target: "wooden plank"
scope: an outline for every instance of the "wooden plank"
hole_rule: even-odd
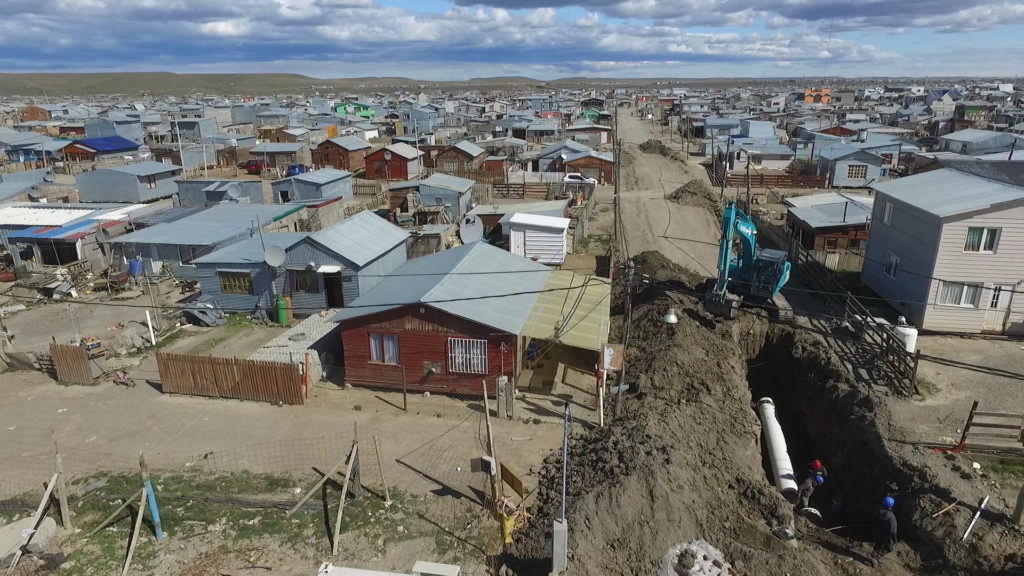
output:
[[[1019,420],[1024,419],[1024,414],[1016,413],[994,412],[990,412],[976,411],[974,416],[983,417],[981,416],[990,417],[997,417],[1014,418]]]
[[[24,548],[31,540],[39,526],[44,512],[60,473],[55,472],[47,484],[42,498],[33,517],[32,529],[27,534],[23,533],[19,542],[17,551],[9,567],[8,574],[13,573],[23,553]]]
[[[983,422],[979,422],[975,421],[971,423],[971,428],[988,428],[1003,429],[1019,431],[1021,427],[1020,423],[1008,424],[993,423]],[[977,412],[975,415],[978,416]]]
[[[145,509],[147,494],[147,489],[143,487],[140,498],[138,511],[136,517],[126,558],[121,572],[121,576],[126,576],[129,570],[134,552],[138,541],[142,520]]]
[[[337,556],[338,552],[340,528],[345,504],[348,492],[348,487],[350,480],[353,466],[358,455],[358,442],[353,442],[348,461],[348,464],[342,488],[340,501],[337,516],[335,520],[332,543],[332,555]]]

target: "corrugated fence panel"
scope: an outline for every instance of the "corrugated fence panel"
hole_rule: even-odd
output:
[[[297,405],[304,403],[304,391],[303,378],[299,365],[288,363],[277,363],[234,358],[224,358],[166,353],[157,353],[157,361],[164,393],[236,399]]]
[[[50,348],[59,381],[74,384],[93,384],[93,378],[88,356],[84,348],[78,345],[51,343]]]

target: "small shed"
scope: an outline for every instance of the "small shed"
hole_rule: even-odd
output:
[[[108,202],[127,203],[148,202],[172,196],[177,190],[176,182],[181,177],[182,169],[178,166],[156,162],[143,162],[85,172],[75,176],[81,202]]]
[[[324,140],[314,149],[312,157],[314,166],[327,167],[355,172],[361,170],[365,167],[365,157],[372,146],[363,139],[353,136],[343,136]]]
[[[118,159],[136,154],[139,150],[139,144],[121,136],[106,136],[108,137],[86,138],[75,141],[63,148],[63,153],[68,160],[91,161],[109,159]]]
[[[517,213],[512,216],[509,221],[509,251],[525,258],[549,265],[560,265],[564,262],[567,252],[567,232],[571,219],[533,214]]]
[[[344,170],[339,170],[332,168],[326,168],[319,170],[300,174],[273,182],[272,187],[275,202],[282,203],[300,200],[313,200],[342,197],[347,201],[351,201],[353,196],[352,173]]]
[[[471,208],[472,190],[476,181],[440,173],[436,173],[421,181],[418,191],[419,202],[421,206],[446,206],[453,221],[461,219]]]

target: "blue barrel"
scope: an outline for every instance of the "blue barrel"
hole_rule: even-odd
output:
[[[133,259],[129,261],[129,274],[132,276],[138,276],[142,275],[143,271],[143,263],[141,259]]]

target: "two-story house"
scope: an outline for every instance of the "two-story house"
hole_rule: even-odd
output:
[[[924,330],[976,333],[1024,334],[1024,298],[1018,294],[1024,290],[1024,167],[1020,163],[988,161],[948,161],[945,168],[872,185],[876,192],[867,251],[861,277],[863,282],[884,298],[913,324]]]

